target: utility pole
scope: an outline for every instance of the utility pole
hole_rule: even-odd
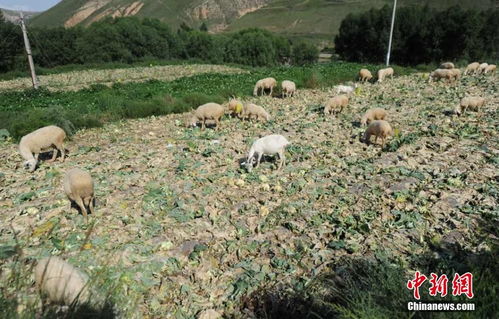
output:
[[[23,33],[25,47],[31,72],[32,81],[34,90],[39,88],[39,87],[35,71],[34,62],[33,63],[32,53],[27,33],[27,31],[22,10],[20,13],[22,31]]]
[[[386,60],[386,65],[389,66],[391,49],[392,44],[392,40],[394,27],[395,18],[396,10],[397,0],[394,0],[394,3],[392,17],[390,34],[389,41],[388,50]]]

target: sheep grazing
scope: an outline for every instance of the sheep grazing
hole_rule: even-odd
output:
[[[446,62],[442,63],[439,67],[441,69],[454,69],[455,67],[453,63],[451,62]]]
[[[338,95],[328,100],[326,104],[324,109],[324,113],[325,115],[334,114],[342,112],[344,108],[348,105],[349,101],[349,99],[347,95]]]
[[[359,81],[364,82],[370,81],[372,78],[373,77],[371,73],[368,69],[361,69],[359,72]]]
[[[77,168],[75,168],[68,171],[65,176],[64,181],[64,189],[67,196],[70,200],[76,203],[79,207],[83,215],[88,221],[88,217],[86,207],[88,207],[91,213],[94,214],[94,184],[92,178],[89,173]]]
[[[270,115],[266,112],[264,108],[255,104],[250,103],[245,106],[243,110],[242,118],[245,118],[249,120],[252,118],[263,121],[268,121],[271,119]]]
[[[460,69],[457,69],[456,68],[448,70],[450,71],[453,79],[455,81],[459,80],[461,77],[461,73]]]
[[[58,257],[53,256],[41,259],[37,264],[34,270],[36,284],[41,294],[45,296],[53,303],[69,306],[79,305],[89,303],[90,299],[90,295],[88,287],[88,276],[70,264]]]
[[[443,69],[437,69],[430,73],[428,82],[430,83],[430,82],[441,79],[448,79],[446,80],[451,81],[455,78],[455,74],[451,71],[453,70]]]
[[[375,135],[375,142],[377,142],[379,137],[382,141],[382,148],[384,147],[386,140],[386,138],[394,134],[390,125],[387,121],[381,120],[375,120],[370,123],[366,130],[364,134],[363,140],[368,144],[370,143],[371,136]]]
[[[354,84],[354,86],[339,85],[334,87],[336,94],[347,94],[349,95],[354,92],[357,87],[358,87],[357,84]]]
[[[252,171],[255,160],[254,156],[257,155],[256,164],[255,169],[259,166],[261,159],[263,155],[271,155],[278,154],[280,161],[277,169],[280,170],[285,163],[285,158],[284,151],[286,146],[291,143],[282,135],[273,134],[261,138],[255,141],[252,146],[249,152],[245,165],[249,173]]]
[[[207,103],[198,107],[194,112],[188,123],[189,126],[196,126],[197,122],[201,122],[202,126],[202,130],[204,130],[206,125],[207,120],[215,120],[216,129],[218,130],[220,126],[220,118],[224,115],[225,111],[224,107],[219,104],[215,103]]]
[[[293,97],[296,91],[296,85],[295,83],[291,81],[286,80],[281,83],[282,91],[282,97]]]
[[[480,66],[480,63],[478,62],[472,62],[474,63],[470,63],[466,68],[464,72],[464,75],[466,75],[470,73],[476,74]]]
[[[365,126],[366,125],[370,124],[372,121],[377,120],[383,120],[386,118],[387,114],[386,110],[385,110],[381,108],[374,108],[369,110],[362,116],[361,121],[361,125]]]
[[[265,90],[270,90],[269,96],[271,96],[273,91],[273,88],[277,85],[277,81],[274,78],[270,77],[268,78],[262,79],[256,82],[253,93],[254,97],[258,95],[261,89],[262,95],[265,95]]]
[[[460,104],[456,107],[454,111],[456,115],[460,115],[465,113],[467,109],[473,110],[474,111],[478,111],[485,105],[486,101],[484,98],[480,97],[465,97],[461,99]]]
[[[390,76],[390,78],[393,78],[394,70],[394,69],[390,67],[388,68],[380,69],[377,74],[378,76],[378,82],[382,83],[381,82],[387,77]]]
[[[243,110],[243,104],[238,100],[234,98],[233,98],[229,101],[228,108],[230,115],[234,117],[234,116],[241,117]]]
[[[59,150],[61,153],[61,162],[64,162],[65,156],[64,139],[66,138],[66,134],[64,130],[56,126],[46,126],[32,132],[22,137],[20,141],[19,148],[20,153],[25,160],[24,167],[32,172],[37,168],[39,153],[46,150],[53,148],[53,154],[52,159],[48,162],[53,162],[56,158]]]
[[[477,74],[481,74],[485,72],[486,68],[488,67],[488,63],[481,63],[483,64],[479,64],[481,65],[479,66]]]
[[[496,71],[496,66],[497,65],[491,64],[489,65],[485,68],[485,69],[483,73],[486,74],[494,74]]]

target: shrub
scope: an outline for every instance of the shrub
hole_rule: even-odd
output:
[[[291,60],[294,65],[300,65],[311,64],[316,62],[318,58],[319,52],[318,48],[311,44],[305,42],[301,42],[293,47]]]

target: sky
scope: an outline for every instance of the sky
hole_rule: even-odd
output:
[[[8,9],[12,10],[35,11],[42,11],[46,10],[50,8],[62,0],[0,0],[0,8]]]

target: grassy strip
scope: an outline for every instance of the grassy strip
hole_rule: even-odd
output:
[[[75,92],[52,92],[42,89],[37,91],[31,90],[0,93],[0,129],[6,129],[11,136],[16,139],[42,126],[53,124],[58,125],[66,130],[68,134],[73,134],[77,129],[98,127],[107,122],[130,118],[136,118],[186,112],[200,105],[211,101],[221,103],[232,95],[242,97],[251,95],[254,83],[262,77],[273,76],[279,81],[290,79],[297,83],[298,88],[314,88],[327,87],[347,81],[354,81],[359,68],[365,67],[377,71],[381,66],[350,63],[333,63],[299,67],[258,68],[247,74],[205,74],[182,78],[169,82],[158,81],[154,80],[144,83],[115,84],[111,87],[97,85]],[[396,74],[408,74],[417,70],[405,68],[396,68]]]

